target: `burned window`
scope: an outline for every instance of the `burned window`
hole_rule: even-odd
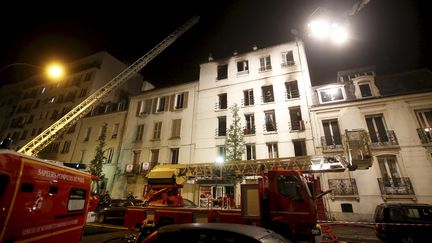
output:
[[[222,65],[218,65],[217,70],[217,79],[219,80],[223,79],[227,79],[228,69],[228,64],[224,64]]]
[[[267,86],[264,86],[260,89],[262,89],[262,93],[263,101],[264,103],[273,102],[274,102],[274,99],[273,86],[271,85]]]

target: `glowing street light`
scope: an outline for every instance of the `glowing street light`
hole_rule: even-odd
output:
[[[45,68],[40,66],[26,63],[11,63],[1,68],[0,71],[1,72],[11,67],[19,66],[23,66],[35,68],[40,70],[44,70],[48,78],[55,80],[57,80],[64,76],[65,71],[64,70],[63,66],[57,63],[55,63],[51,64],[46,67]]]

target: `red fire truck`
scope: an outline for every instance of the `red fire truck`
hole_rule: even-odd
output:
[[[125,219],[125,226],[131,229],[143,225],[153,225],[155,229],[166,224],[189,223],[205,223],[209,222],[249,224],[256,225],[271,229],[290,239],[297,240],[311,240],[320,233],[317,223],[317,206],[321,197],[331,191],[321,192],[318,179],[312,174],[318,172],[341,172],[346,170],[365,169],[371,167],[371,158],[370,143],[367,134],[364,130],[346,131],[344,143],[349,163],[342,156],[318,157],[300,157],[247,161],[237,161],[229,162],[221,166],[212,164],[182,165],[169,165],[165,166],[157,165],[147,176],[147,183],[145,191],[146,207],[128,207]],[[258,179],[240,184],[240,209],[210,208],[185,208],[180,192],[181,184],[179,177],[194,178],[201,176],[208,178],[212,174],[201,174],[206,171],[213,172],[222,170],[229,176],[239,177],[250,176]],[[146,226],[142,233],[149,233],[150,229]]]
[[[38,159],[7,150],[0,150],[0,209],[0,225],[1,229],[0,242],[26,241],[31,240],[35,242],[78,242],[82,236],[90,198],[91,174],[54,163]]]

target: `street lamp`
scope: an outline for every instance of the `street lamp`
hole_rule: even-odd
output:
[[[65,73],[63,66],[57,63],[52,63],[44,67],[27,63],[22,63],[16,62],[18,63],[13,63],[3,66],[0,70],[0,72],[12,67],[17,67],[22,66],[34,68],[45,71],[45,72],[47,76],[48,77],[53,80],[57,80],[64,76],[64,71]]]

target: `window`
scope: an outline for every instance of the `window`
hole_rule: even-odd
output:
[[[89,140],[91,133],[92,128],[90,127],[88,128],[87,129],[86,134],[84,140],[84,142],[89,141]]]
[[[156,108],[156,112],[161,112],[165,111],[166,99],[165,95],[164,97],[159,97],[157,100]]]
[[[353,209],[352,204],[348,203],[343,203],[342,202],[341,207],[342,212],[346,212],[353,213]]]
[[[219,94],[218,97],[218,109],[227,109],[227,93],[222,93],[224,94]]]
[[[133,159],[132,161],[133,165],[138,165],[140,160],[141,151],[139,150],[134,150],[133,153]]]
[[[115,123],[114,125],[113,123],[113,126],[111,138],[113,139],[117,138],[119,129],[119,123]]]
[[[114,150],[113,148],[109,148],[105,150],[104,153],[104,157],[106,158],[105,163],[111,163],[112,161]]]
[[[262,89],[262,94],[263,102],[266,103],[270,102],[274,102],[274,99],[273,86],[271,85],[267,86],[264,86],[260,89]]]
[[[360,85],[359,83],[360,94],[361,92],[361,97],[370,97],[372,96],[372,92],[370,86],[370,84],[368,83],[361,83]]]
[[[278,192],[284,196],[289,198],[290,200],[297,201],[303,201],[303,199],[301,191],[301,184],[295,176],[291,175],[279,175],[277,178],[277,184]]]
[[[142,141],[144,129],[144,124],[141,124],[137,126],[137,130],[136,134],[135,141]]]
[[[278,152],[278,147],[277,143],[267,143],[268,157],[270,159],[277,158],[279,157]]]
[[[416,112],[417,118],[420,124],[420,127],[423,128],[431,128],[432,126],[432,109],[427,109],[425,110],[421,110]]]
[[[46,90],[46,89],[47,88],[43,87],[42,86],[40,94],[44,94]]]
[[[255,134],[255,125],[254,114],[245,114],[246,127],[245,127],[244,131],[244,135]]]
[[[155,140],[159,140],[161,136],[161,134],[162,122],[157,122],[155,123],[154,124],[154,128],[153,139]]]
[[[246,160],[256,160],[256,151],[255,144],[246,144]]]
[[[260,58],[260,66],[259,71],[261,72],[268,71],[272,69],[271,64],[271,62],[270,55]]]
[[[400,185],[402,183],[400,171],[397,164],[396,156],[392,155],[384,155],[382,156],[377,156],[379,166],[382,178],[385,186],[388,187],[396,187]]]
[[[72,189],[70,192],[69,196],[68,205],[68,211],[79,211],[84,209],[86,205],[85,201],[86,197],[86,190],[82,189]]]
[[[26,130],[22,132],[24,133],[21,134],[20,140],[24,140],[26,138],[28,131]]]
[[[218,117],[218,123],[217,136],[226,136],[226,116],[222,116]]]
[[[276,125],[275,112],[274,110],[268,110],[270,111],[265,111],[265,131],[269,132],[276,131],[277,129]]]
[[[384,119],[381,113],[376,115],[368,116],[366,117],[366,121],[370,136],[372,143],[377,143],[388,142],[389,140],[385,126]]]
[[[151,161],[149,161],[153,164],[157,164],[158,162],[159,153],[159,149],[152,149],[151,152]]]
[[[140,116],[143,108],[143,101],[138,101],[137,104],[136,116]]]
[[[178,164],[179,154],[179,148],[171,148],[171,164]]]
[[[218,65],[217,70],[217,80],[227,79],[228,69],[228,64],[224,64],[222,65]]]
[[[85,97],[87,93],[87,88],[82,88],[80,91],[79,98]]]
[[[286,51],[288,52],[283,52],[282,55],[282,62],[281,66],[283,67],[287,66],[291,66],[295,64],[294,60],[293,51]]]
[[[174,109],[176,110],[184,108],[186,108],[187,104],[187,97],[188,93],[186,92],[182,92],[184,93],[175,94],[174,105]]]
[[[181,119],[176,119],[172,121],[172,125],[171,138],[180,138],[181,124]]]
[[[337,120],[324,120],[322,122],[324,133],[324,138],[325,144],[323,144],[324,147],[331,146],[337,146],[341,147],[342,146],[340,130],[339,129]]]
[[[285,83],[286,93],[286,98],[289,99],[299,98],[299,91],[297,83],[297,81],[290,81]]]
[[[237,64],[237,69],[238,75],[247,74],[249,73],[248,61],[246,60],[241,60],[243,61],[238,61]]]
[[[72,141],[65,141],[63,145],[63,147],[61,151],[61,153],[68,153],[70,148],[71,142]]]
[[[254,105],[254,96],[253,89],[248,89],[250,90],[245,90],[243,91],[244,95],[243,105],[245,106],[249,106]]]
[[[302,140],[293,140],[293,144],[294,148],[295,156],[306,156],[307,154],[306,148],[306,144],[304,139],[300,139]]]
[[[342,88],[343,87],[336,87],[328,89],[318,91],[319,93],[320,102],[322,103],[326,103],[339,101],[344,100],[344,94]]]
[[[290,107],[289,109],[290,119],[290,123],[291,131],[303,131],[305,128],[303,120],[302,121],[302,116],[301,112],[300,107]]]

